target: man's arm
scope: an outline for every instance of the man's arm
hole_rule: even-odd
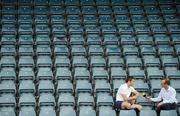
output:
[[[136,90],[132,93],[134,93],[134,95],[130,97],[127,97],[125,94],[121,94],[122,96],[125,101],[129,101],[136,100],[139,95],[139,94]]]

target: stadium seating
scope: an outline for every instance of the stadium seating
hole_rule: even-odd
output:
[[[143,106],[144,110],[137,112],[133,110],[120,110],[120,112],[116,112],[114,105],[117,91],[120,85],[123,84],[128,76],[133,76],[135,80],[134,86],[140,93],[144,92],[151,96],[157,96],[160,90],[160,80],[163,78],[171,78],[171,84],[177,91],[178,106],[177,110],[169,111],[163,111],[160,115],[165,116],[174,115],[172,116],[180,115],[180,44],[180,9],[179,0],[0,0],[0,88],[0,116],[87,116],[137,116],[156,116],[154,104],[147,102],[141,94],[136,102]]]

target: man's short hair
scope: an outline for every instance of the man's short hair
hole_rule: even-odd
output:
[[[161,79],[165,81],[164,84],[170,85],[170,79],[166,78]]]
[[[131,76],[130,76],[126,78],[126,83],[129,81],[133,80],[134,78]]]

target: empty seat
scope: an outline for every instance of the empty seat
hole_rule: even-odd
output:
[[[41,106],[55,106],[55,98],[53,94],[49,92],[41,92],[43,93],[39,93],[39,98],[38,105]]]
[[[76,116],[76,113],[74,107],[70,106],[64,106],[60,107],[60,109],[59,116]]]
[[[101,46],[89,46],[89,48],[88,52],[89,56],[95,55],[99,55],[103,56],[104,54],[103,50]]]
[[[19,107],[28,106],[36,107],[36,101],[34,93],[28,93],[24,92],[26,93],[22,93],[20,94],[19,103]]]
[[[87,106],[92,106],[93,107],[95,105],[94,98],[91,94],[92,93],[82,92],[80,93],[78,93],[77,98],[77,105],[78,107]]]
[[[155,47],[147,45],[143,45],[140,47],[141,53],[141,55],[145,56],[146,55],[151,55],[156,56],[156,51]]]
[[[139,68],[134,67],[130,67],[128,70],[129,74],[129,76],[131,76],[137,79],[146,79],[146,76],[144,70],[142,70]]]
[[[160,114],[162,116],[178,116],[177,112],[175,111],[177,110],[162,110]]]
[[[0,111],[1,116],[16,116],[15,112],[11,111]]]
[[[62,79],[63,81],[63,79],[72,80],[72,78],[71,71],[67,68],[57,68],[56,70],[55,79],[60,80]]]
[[[73,92],[73,86],[70,80],[58,80],[57,92]]]
[[[75,106],[75,100],[73,95],[71,94],[73,93],[65,92],[61,92],[60,94],[59,92],[58,105],[59,107],[66,106]]]
[[[116,116],[116,114],[115,110],[112,109],[112,107],[105,106],[101,106],[100,108],[99,106],[99,116]]]
[[[141,110],[140,112],[140,116],[157,116],[156,113],[156,111],[154,110]]]
[[[75,93],[77,94],[83,92],[87,92],[92,93],[92,87],[91,83],[87,80],[77,80],[76,83]]]
[[[118,56],[109,56],[108,59],[108,65],[107,63],[108,67],[125,67],[125,65],[123,59]]]
[[[56,116],[56,112],[54,107],[52,106],[42,106],[40,107],[39,116],[44,116],[45,115],[50,116],[48,115],[55,116]]]
[[[74,80],[82,80],[80,79],[85,80],[90,80],[90,73],[88,69],[83,67],[78,67],[74,69]]]
[[[35,85],[33,81],[34,80],[20,80],[19,85],[19,90],[20,94],[22,92],[30,92],[35,93],[36,92]]]
[[[106,63],[104,58],[101,56],[91,56],[90,59],[90,67],[106,67]]]
[[[23,115],[30,116],[36,116],[36,112],[34,107],[30,106],[23,106],[25,107],[20,107],[19,116],[25,116]]]
[[[135,110],[121,110],[119,114],[119,116],[136,116],[136,114]]]
[[[142,67],[142,62],[140,58],[133,57],[129,57],[127,58],[126,59],[126,67]]]
[[[92,106],[81,106],[79,109],[79,116],[96,116],[96,111],[94,110]]]
[[[94,68],[92,74],[92,80],[101,79],[109,81],[107,80],[109,80],[109,76],[107,70],[101,69],[100,69],[96,68],[98,69]]]
[[[1,93],[5,92],[16,93],[16,89],[15,82],[12,80],[1,80],[0,87],[0,92],[3,92]]]
[[[72,66],[73,68],[78,67],[88,67],[89,63],[88,65],[88,60],[83,56],[74,56],[72,60]]]
[[[34,65],[34,60],[32,56],[21,56],[19,59],[18,67],[20,68],[23,67],[32,67],[33,69]]]

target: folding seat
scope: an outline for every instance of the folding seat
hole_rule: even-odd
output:
[[[34,93],[31,93],[27,91],[28,92],[20,92],[19,101],[18,107],[19,105],[19,107],[28,106],[33,106],[35,109],[36,105],[36,102]]]
[[[2,45],[1,48],[1,56],[16,56],[16,50],[14,45]]]
[[[100,32],[100,28],[98,26],[89,24],[84,26],[85,30],[86,33],[89,34],[99,34]]]
[[[15,6],[11,5],[3,5],[2,8],[1,12],[3,13],[1,14],[15,14],[16,13]]]
[[[163,44],[167,45],[170,44],[170,38],[164,34],[155,34],[154,36],[155,40],[155,44],[158,45],[162,45]]]
[[[159,67],[160,69],[161,65],[159,58],[151,57],[152,58],[146,57],[143,58],[144,66],[147,67]]]
[[[34,107],[30,106],[22,106],[24,107],[20,107],[19,115],[17,116],[25,116],[23,115],[30,116],[36,116],[36,112]]]
[[[138,56],[139,55],[138,48],[134,46],[123,46],[123,55],[125,56],[129,55],[133,55]]]
[[[56,5],[60,5],[64,3],[64,1],[62,0],[49,0],[49,4],[53,6]]]
[[[68,15],[67,18],[67,23],[70,24],[80,24],[81,22],[81,17],[77,15]],[[70,26],[70,25],[69,24],[69,26]]]
[[[91,68],[96,67],[104,67],[105,68],[106,67],[106,63],[105,59],[101,56],[91,56],[90,59],[90,63],[89,64]]]
[[[162,110],[160,114],[162,116],[178,116],[177,111],[175,110]]]
[[[150,56],[150,55],[155,57],[157,54],[156,55],[156,50],[154,46],[150,45],[141,45],[140,47],[140,51],[142,56]]]
[[[65,5],[69,6],[72,5],[76,5],[80,3],[76,0],[66,0],[65,3]]]
[[[154,79],[152,78],[159,79],[164,77],[164,75],[163,70],[161,70],[157,67],[148,67],[146,68],[147,74],[147,78],[150,79]]]
[[[143,8],[139,6],[130,6],[128,7],[131,14],[143,14],[144,12],[143,13]]]
[[[84,30],[83,31],[83,27],[78,25],[70,25],[69,28],[69,34],[82,34]]]
[[[53,73],[51,68],[39,67],[41,68],[38,68],[36,79],[39,80],[53,80]]]
[[[120,86],[121,85],[125,83],[125,78],[120,78],[122,77],[118,78],[115,78],[111,79],[111,82],[113,94],[112,96],[115,100],[116,94]]]
[[[3,116],[7,116],[7,114],[10,114],[10,116],[12,116],[14,113],[11,112],[15,112],[16,101],[15,94],[15,93],[10,92],[2,93],[1,91],[0,101],[1,111],[4,111],[4,115],[5,113],[6,115]],[[2,113],[1,115],[3,115]]]
[[[70,46],[72,47],[71,50],[71,56],[75,56],[73,57],[78,56],[84,56],[85,57],[87,55],[85,47],[84,47],[80,45],[81,46]]]
[[[135,45],[136,43],[135,37],[134,37],[131,35],[122,35],[120,36],[121,38],[121,44],[124,45]]]
[[[166,27],[162,24],[151,24],[151,26],[150,26],[153,33],[166,33],[167,31]]]
[[[146,79],[136,79],[134,84],[134,88],[135,88],[140,92],[144,92],[148,93],[149,92],[149,88],[148,83],[144,80]],[[136,77],[135,76],[135,78],[136,78]]]
[[[70,52],[69,54],[69,50],[67,46],[65,45],[55,45],[54,50],[54,56],[69,56]],[[59,43],[60,42],[56,43],[59,44]]]
[[[158,95],[161,89],[161,87],[160,83],[161,79],[159,78],[160,79],[157,78],[155,79],[150,79],[150,84],[151,92],[153,97],[158,97]]]
[[[3,14],[1,20],[2,23],[12,23],[12,24],[16,23],[16,19],[17,20],[14,14],[10,15],[12,14]]]
[[[108,81],[109,80],[109,76],[107,70],[103,69],[96,68],[92,69],[92,80],[96,80],[99,79]]]
[[[1,30],[2,34],[16,34],[16,28],[15,24],[9,24],[11,23],[7,24],[9,23],[5,24],[2,24],[2,29]]]
[[[56,15],[52,14],[51,17],[51,24],[54,24],[52,27],[52,29],[54,25],[55,27],[55,24],[64,24],[65,20],[64,22],[64,18],[62,14],[57,14],[59,15],[54,14]]]
[[[74,68],[74,80],[89,80],[90,78],[90,74],[89,70],[85,67],[78,67]]]
[[[66,33],[67,33],[67,32],[64,25],[63,24],[59,24],[60,23],[63,23],[61,21],[57,21],[57,22],[53,22],[52,28],[52,32],[55,36],[55,34],[61,34],[59,35]],[[57,23],[58,23],[57,25],[56,23]]]
[[[125,2],[125,0],[113,0],[110,2],[114,5],[123,5]]]
[[[15,80],[13,81],[17,80],[16,74],[15,70],[5,70],[1,69],[0,74],[0,80]]]
[[[20,24],[19,26],[18,33],[21,34],[29,34],[29,35],[33,34],[32,25],[30,24]]]
[[[138,45],[153,45],[153,37],[149,35],[145,34],[140,34],[136,36],[137,38]]]
[[[58,93],[62,92],[66,92],[73,93],[73,85],[71,81],[69,80],[58,80],[57,85],[57,91]]]
[[[96,45],[91,45],[90,47],[89,45],[88,54],[90,56],[103,56],[104,54],[104,52],[102,46]],[[93,39],[92,37],[91,39]]]
[[[58,56],[55,58],[55,61],[54,65],[56,68],[61,67],[70,67],[71,65],[69,58],[66,56]]]
[[[123,59],[118,56],[109,56],[107,60],[108,61],[107,64],[108,67],[125,67],[125,65]]]
[[[52,116],[56,116],[56,111],[54,106],[42,106],[40,107],[39,116],[46,116],[44,115],[49,116],[49,115]]]
[[[94,5],[96,3],[92,0],[81,0],[81,4],[82,6],[89,5]]]
[[[75,14],[73,15],[78,14],[80,13],[80,10],[78,6],[70,6],[66,7],[66,14]]]
[[[96,116],[96,112],[93,108],[92,106],[80,106],[79,111],[79,116]]]
[[[119,116],[136,116],[136,114],[135,110],[121,110],[119,114]]]
[[[141,68],[143,65],[141,59],[135,56],[136,57],[127,57],[126,60],[126,67],[137,67]]]
[[[65,106],[69,106],[74,107],[75,105],[75,100],[73,94],[69,92],[62,92],[58,93],[59,97],[58,98],[58,102],[57,102],[59,107]],[[60,112],[62,111],[61,109]]]
[[[180,26],[177,24],[167,24],[168,31],[171,33],[178,33],[179,35],[180,31]]]
[[[144,70],[143,70],[138,67],[130,67],[129,69],[128,67],[128,72],[129,76],[131,76],[135,78],[136,79],[140,79],[145,80],[146,78],[146,76]]]
[[[107,45],[105,51],[106,56],[110,56],[108,57],[113,56],[121,56],[122,52],[121,54],[121,48],[120,50],[119,46],[115,45]]]
[[[50,37],[47,35],[39,34],[41,35],[36,35],[35,41],[36,40],[35,44],[38,45],[50,45]]]
[[[1,59],[0,64],[1,68],[5,67],[9,67],[16,68],[16,64],[15,57],[13,56],[1,56]]]
[[[122,14],[124,15],[115,15],[116,23],[117,24],[126,24],[131,22],[130,19],[130,17],[126,14]]]
[[[51,49],[49,45],[37,45],[36,54],[38,56],[44,56],[42,55],[51,56],[52,54]]]
[[[113,101],[112,94],[111,96],[110,92],[108,92],[100,90],[101,91],[96,92],[95,95],[96,103],[96,107],[105,106],[111,106],[112,107],[114,103]]]
[[[72,80],[72,77],[71,72],[68,68],[64,67],[60,68],[57,68],[56,70],[55,79],[60,80]]]
[[[49,20],[49,17],[45,14],[41,13],[43,14],[39,15],[38,14],[34,16],[35,25],[36,24],[48,24]]]
[[[149,110],[141,110],[140,112],[140,116],[157,116],[156,111],[155,110],[151,110],[147,109]]]
[[[91,94],[92,92],[92,86],[90,82],[88,81],[90,80],[77,79],[76,82],[76,86],[75,90],[76,98],[78,95],[79,97],[81,93],[83,94],[87,93]],[[81,95],[81,97],[82,96],[84,95]],[[83,98],[84,97],[82,97],[82,98]]]
[[[89,106],[93,107],[95,105],[94,101],[94,97],[90,94],[92,93],[84,92],[80,92],[79,94],[78,92],[77,99],[77,107],[80,108],[83,106]]]
[[[82,9],[82,14],[90,14],[88,15],[93,14],[97,14],[96,8],[93,6],[83,6]]]
[[[166,24],[168,24],[171,23],[169,24],[173,23],[177,23],[178,25],[178,17],[174,14],[164,14],[163,17],[165,21]]]
[[[42,14],[40,15],[44,14],[47,14],[49,9],[48,8],[47,6],[35,6],[34,9],[34,13],[35,15]]]
[[[178,92],[179,94],[180,89],[179,82],[180,84],[180,79],[171,79],[171,84]],[[177,96],[179,97],[179,95]],[[178,98],[178,99],[179,99],[180,98]]]
[[[150,24],[162,23],[163,22],[163,18],[159,15],[155,14],[151,15],[148,15],[147,17]]]
[[[126,34],[130,34],[134,33],[133,28],[131,25],[127,24],[128,25],[123,24],[122,25],[118,25],[117,27],[119,31],[119,33]]]
[[[34,4],[39,5],[47,5],[48,4],[48,0],[34,0]]]
[[[93,81],[94,87],[94,91],[95,93],[100,92],[111,92],[111,87],[108,81],[102,78],[94,78],[94,83]]]
[[[2,0],[2,3],[7,4],[14,4],[18,1],[14,0]]]
[[[112,109],[112,107],[106,106],[102,106],[100,107],[99,108],[99,116],[116,116],[116,114],[115,110]]]
[[[32,9],[30,5],[26,5],[28,6],[19,6],[18,11],[19,14],[32,14]]]
[[[174,48],[175,46],[175,51],[176,55],[180,55],[180,45],[175,45]],[[178,38],[177,37],[177,39],[178,39]]]
[[[14,35],[4,34],[3,36],[2,34],[1,41],[1,45],[15,45],[16,41],[16,35]]]
[[[32,56],[21,56],[19,59],[18,67],[20,68],[23,67],[30,67],[34,68],[34,60]]]
[[[38,56],[36,64],[36,67],[52,67],[52,61],[50,57],[51,56]]]
[[[141,1],[139,0],[127,0],[127,3],[130,5],[136,5],[141,3]]]
[[[22,93],[28,92],[35,93],[36,92],[35,85],[33,81],[33,80],[28,79],[28,80],[23,79],[22,81],[22,78],[19,82],[19,92]],[[26,97],[25,96],[25,98],[26,98]]]
[[[111,8],[107,6],[103,6],[105,5],[101,6],[98,6],[97,9],[98,10],[98,14],[111,14],[112,12]],[[98,2],[95,3],[98,4]],[[99,2],[100,2],[100,1],[99,0]]]
[[[161,45],[157,46],[158,50],[158,54],[161,55],[172,55],[170,56],[174,55],[174,52],[173,47],[172,47],[168,45]]]
[[[34,44],[32,35],[25,35],[21,34],[23,35],[19,35],[19,44],[22,45],[33,45]]]
[[[83,19],[83,23],[86,24],[92,23],[95,24],[97,23],[97,19],[96,15],[92,15],[95,13],[88,15],[90,14],[85,14],[84,12]],[[82,10],[82,12],[83,12],[83,11]]]
[[[142,15],[131,15],[132,21],[134,24],[139,23],[143,24],[147,23],[146,17]]]
[[[161,11],[163,14],[175,14],[176,12],[176,8],[171,5],[160,5]]]
[[[74,108],[75,107],[69,106],[63,106],[59,108],[60,110],[60,111],[58,116],[76,116],[76,112]]]
[[[77,44],[77,47],[79,47],[80,46],[80,47],[83,47],[84,44],[85,44],[84,38],[82,34],[79,35],[79,34],[78,35],[72,35],[70,36],[71,39],[70,39],[70,43],[71,45],[76,45],[71,47],[76,47]],[[81,44],[82,46],[80,46]],[[78,45],[79,45],[79,46]]]
[[[74,56],[72,59],[72,66],[73,68],[78,67],[87,67],[87,69],[89,65],[88,62],[87,58],[83,57],[85,56]]]
[[[98,34],[88,34],[87,37],[87,43],[88,45],[101,45],[102,39]],[[96,46],[92,46],[93,47],[92,48],[96,47]],[[92,47],[90,46],[88,46],[90,47]],[[100,46],[97,46],[98,47]],[[96,49],[97,49],[98,48],[96,48]]]
[[[148,6],[150,5],[144,7],[147,14],[150,15],[155,14],[159,14],[160,13],[160,9],[157,7],[153,5]]]
[[[136,33],[139,34],[145,34],[146,32],[146,34],[150,33],[150,30],[148,25],[146,24],[135,24],[134,27]],[[135,23],[136,23],[136,22],[135,21]]]
[[[47,80],[41,79],[43,80],[39,80],[38,85],[39,83],[38,88],[38,92],[40,93],[45,92],[49,92],[54,93],[55,92],[54,85],[52,81],[53,80]]]
[[[118,36],[117,36],[114,34],[104,34],[104,42],[103,40],[104,45],[118,45],[119,41],[118,43],[119,39]]]
[[[24,68],[20,68],[18,76],[19,81],[20,80],[27,80],[25,79],[35,80],[35,74],[32,68],[28,68],[22,67]]]
[[[16,116],[15,111],[0,111],[1,116]]]
[[[38,24],[36,25],[35,26],[35,33],[38,34],[48,34],[49,36],[50,31],[49,26],[46,24]]]
[[[111,25],[102,25],[101,28],[102,33],[105,34],[113,34],[114,33],[115,35],[116,31],[116,27]],[[107,24],[108,22],[107,20],[107,22],[105,21]],[[112,24],[112,21],[111,22]]]
[[[174,57],[170,58],[164,57],[165,58],[161,58],[162,66],[165,67],[178,67],[179,66],[178,63],[179,65],[178,59]]]
[[[111,80],[118,79],[125,79],[127,77],[126,72],[126,70],[121,69],[123,68],[115,67],[111,67],[110,72]]]
[[[128,13],[128,9],[124,6],[114,6],[112,7],[113,9],[114,14],[121,16],[118,14],[124,14],[124,15]]]
[[[171,34],[172,42],[172,43],[175,44],[173,45],[180,44],[180,39],[179,41],[180,34]],[[177,46],[176,48],[176,45],[175,48],[175,49],[178,48],[178,46],[178,45]]]
[[[180,70],[165,70],[166,77],[172,79],[178,79],[180,76]]]
[[[39,95],[38,106],[55,106],[55,102],[56,104],[55,99],[55,98],[53,94],[54,93],[48,92],[43,92],[39,93]]]
[[[12,93],[16,93],[16,88],[15,81],[13,80],[1,80],[0,87],[0,89],[1,93],[6,92]]]
[[[101,6],[101,5],[104,6],[111,4],[109,2],[109,0],[100,0],[96,2],[96,5]]]

